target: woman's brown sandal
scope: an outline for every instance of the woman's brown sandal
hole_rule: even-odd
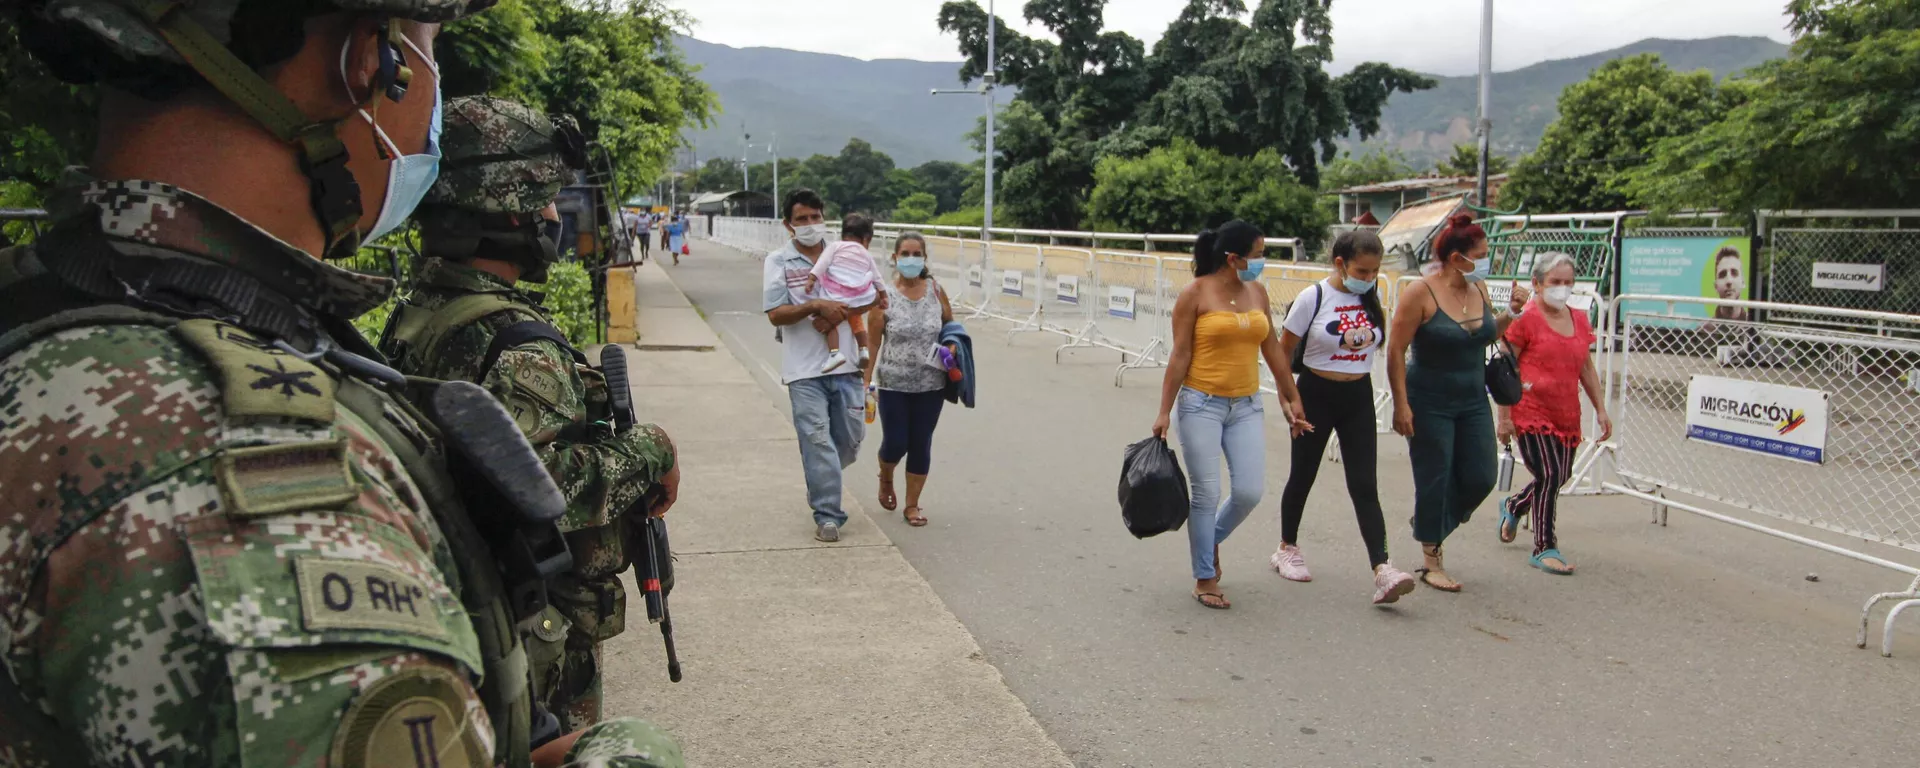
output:
[[[893,479],[883,474],[879,478],[879,488],[878,501],[883,508],[888,511],[894,511],[897,507],[897,499]]]
[[[927,525],[928,521],[926,517],[914,514],[921,508],[913,506],[908,506],[903,512],[903,516],[905,520],[910,526],[919,527]]]

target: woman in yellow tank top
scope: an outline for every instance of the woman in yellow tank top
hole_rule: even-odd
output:
[[[1176,405],[1179,413],[1179,439],[1189,475],[1190,501],[1188,532],[1196,598],[1205,607],[1220,609],[1231,607],[1219,587],[1218,548],[1259,502],[1264,490],[1265,439],[1258,364],[1264,358],[1279,388],[1283,411],[1293,435],[1308,430],[1290,369],[1274,329],[1267,290],[1257,279],[1264,265],[1264,237],[1255,226],[1237,220],[1199,234],[1194,253],[1195,280],[1182,289],[1173,308],[1173,348],[1163,385],[1163,395],[1153,433],[1163,438],[1168,433]],[[1227,463],[1230,491],[1221,500],[1221,459]]]

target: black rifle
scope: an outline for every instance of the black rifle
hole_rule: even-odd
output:
[[[665,521],[650,513],[664,494],[664,490],[656,485],[637,502],[642,525],[633,525],[633,515],[627,515],[623,523],[628,556],[634,560],[642,582],[648,621],[660,625],[668,661],[669,678],[673,682],[681,682],[682,674],[675,647],[667,598],[673,586],[672,558]],[[610,405],[617,433],[623,433],[636,423],[631,399],[625,349],[614,343],[602,348],[600,369],[608,385]]]

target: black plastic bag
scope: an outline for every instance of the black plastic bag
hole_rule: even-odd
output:
[[[1188,483],[1174,452],[1163,438],[1151,437],[1126,447],[1122,475],[1119,482],[1118,496],[1125,525],[1136,538],[1144,538],[1179,529],[1185,524],[1189,511]]]

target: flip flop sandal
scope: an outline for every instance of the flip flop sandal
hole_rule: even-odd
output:
[[[893,483],[882,476],[880,481],[878,502],[886,511],[894,511],[897,507],[897,497]]]
[[[1570,567],[1556,567],[1545,563],[1549,559],[1558,561],[1565,565],[1571,566],[1557,549],[1548,549],[1534,555],[1530,558],[1530,563],[1535,567],[1546,572],[1558,575],[1572,575],[1575,571]]]
[[[1227,601],[1223,593],[1213,592],[1195,592],[1194,596],[1197,602],[1210,609],[1223,610],[1231,608],[1231,603]],[[1206,600],[1207,597],[1212,597],[1220,599],[1218,603],[1211,603]]]
[[[921,515],[915,515],[914,512],[919,511],[924,511],[917,507],[907,507],[903,512],[903,518],[910,526],[921,527],[928,524],[927,518]]]
[[[1499,538],[1502,543],[1512,543],[1517,537],[1520,518],[1511,511],[1512,495],[1502,499],[1500,506]]]

